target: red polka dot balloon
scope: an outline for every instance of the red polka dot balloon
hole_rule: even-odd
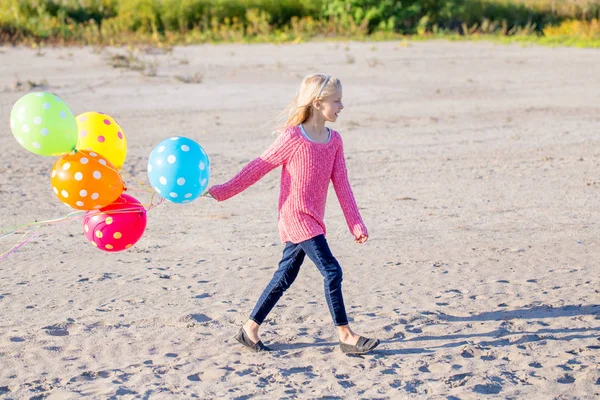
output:
[[[91,244],[101,250],[109,252],[116,252],[128,249],[136,243],[142,236],[145,230],[147,220],[146,211],[142,204],[135,198],[127,194],[123,194],[111,204],[99,210],[92,210],[87,212],[84,217],[83,227],[86,238]]]

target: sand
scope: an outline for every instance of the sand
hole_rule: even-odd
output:
[[[383,340],[374,354],[350,357],[342,355],[324,298],[321,277],[312,262],[306,261],[297,280],[265,322],[261,338],[276,351],[257,356],[232,340],[277,266],[282,250],[276,226],[279,172],[275,170],[245,192],[221,204],[203,197],[187,205],[165,203],[149,211],[147,232],[131,250],[112,254],[97,250],[85,240],[80,220],[37,229],[39,235],[0,263],[0,398],[177,398],[273,399],[277,398],[588,399],[600,395],[600,247],[600,87],[598,50],[433,41],[409,43],[315,43],[295,45],[233,45],[177,47],[167,52],[146,48],[130,55],[123,49],[85,47],[44,49],[0,48],[0,204],[2,234],[19,225],[61,217],[71,211],[53,195],[48,175],[56,158],[37,156],[21,148],[9,130],[11,105],[27,91],[28,81],[62,97],[76,114],[99,110],[116,118],[125,130],[129,146],[123,172],[131,194],[148,204],[146,161],[153,147],[168,136],[181,135],[197,140],[209,154],[212,165],[211,183],[223,183],[275,140],[269,128],[278,112],[291,100],[302,77],[310,72],[329,72],[343,81],[345,108],[334,128],[342,132],[353,191],[371,236],[363,246],[353,242],[332,189],[327,207],[328,240],[344,271],[344,295],[353,330]],[[117,53],[139,61],[140,68],[114,68]],[[7,251],[20,236],[2,238],[0,251]]]

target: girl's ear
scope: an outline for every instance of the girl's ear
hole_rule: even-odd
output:
[[[314,101],[313,99],[312,105],[315,109],[319,110],[321,106],[321,104],[320,100],[316,99]]]

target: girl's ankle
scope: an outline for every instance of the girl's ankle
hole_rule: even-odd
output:
[[[255,322],[251,320],[248,320],[243,326],[244,330],[245,330],[248,332],[258,332],[260,325],[259,325]]]
[[[342,331],[338,333],[338,335],[340,340],[344,341],[348,339],[352,338],[355,336],[354,332],[350,331]]]

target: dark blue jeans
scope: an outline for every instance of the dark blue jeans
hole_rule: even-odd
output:
[[[342,269],[330,250],[324,235],[320,235],[297,244],[287,242],[278,269],[260,297],[250,317],[254,321],[260,325],[284,293],[292,284],[296,278],[306,255],[313,261],[324,278],[325,297],[334,322],[336,326],[347,325],[348,321],[345,309],[342,293]]]

